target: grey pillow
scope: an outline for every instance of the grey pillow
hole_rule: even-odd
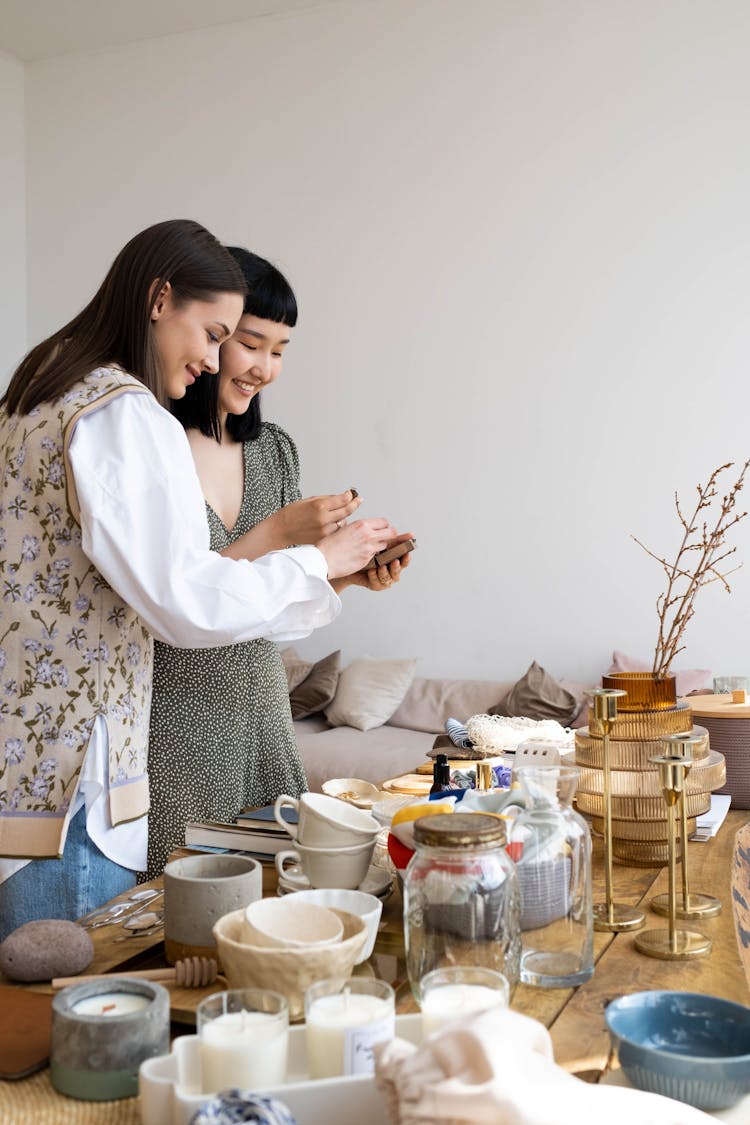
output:
[[[297,721],[322,711],[332,702],[335,696],[341,667],[341,653],[338,649],[313,665],[309,673],[290,694],[290,703],[293,720]]]
[[[525,717],[537,720],[552,719],[567,727],[580,711],[583,699],[561,685],[538,664],[535,660],[522,678],[518,680],[504,697],[487,712],[491,715],[498,715],[508,717]]]

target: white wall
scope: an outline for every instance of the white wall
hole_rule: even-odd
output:
[[[224,238],[265,252],[286,269],[298,291],[303,314],[282,379],[266,398],[265,413],[288,427],[301,447],[306,493],[358,487],[371,514],[385,513],[420,540],[419,550],[400,588],[379,597],[352,590],[340,621],[305,644],[307,652],[419,656],[421,672],[513,678],[535,657],[555,673],[594,678],[615,646],[649,656],[656,639],[655,599],[662,586],[661,570],[630,541],[632,531],[659,552],[673,553],[679,537],[671,493],[685,495],[718,464],[750,455],[748,364],[750,349],[750,150],[748,143],[750,7],[742,0],[380,0],[373,4],[331,7],[156,40],[121,49],[36,63],[28,66],[28,254],[32,337],[54,328],[89,296],[116,250],[136,229],[167,216],[195,216]],[[750,565],[745,565],[729,598],[715,586],[700,597],[684,662],[724,672],[750,672],[746,635],[750,602]],[[750,519],[735,537],[750,564]]]
[[[10,374],[24,353],[27,345],[26,318],[25,172],[24,111],[24,69],[21,63],[0,51],[0,198],[0,336],[3,346],[0,362],[0,390],[5,388]]]

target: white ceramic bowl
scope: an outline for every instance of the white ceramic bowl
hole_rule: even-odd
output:
[[[270,898],[258,900],[246,908],[242,936],[247,943],[258,947],[299,949],[326,946],[342,940],[343,926],[341,919],[323,904],[303,901],[296,896],[288,899]]]
[[[373,806],[382,796],[381,790],[371,782],[356,778],[338,778],[328,780],[322,784],[322,792],[327,795],[342,800],[359,808],[371,810]]]
[[[382,901],[373,895],[357,890],[350,890],[327,888],[296,891],[294,895],[295,900],[343,911],[359,916],[367,925],[367,942],[355,964],[360,964],[371,956],[377,935],[383,907]]]

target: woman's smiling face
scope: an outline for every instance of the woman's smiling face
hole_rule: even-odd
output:
[[[265,386],[273,382],[281,372],[283,354],[292,334],[288,325],[247,314],[243,314],[234,333],[221,347],[218,401],[219,413],[223,417],[227,414],[241,415],[246,411],[253,397]]]
[[[153,336],[163,370],[165,391],[171,399],[181,399],[187,388],[199,377],[202,371],[217,372],[219,367],[219,347],[234,331],[242,311],[243,299],[238,293],[220,293],[212,300],[175,301],[170,287],[166,286],[155,305],[151,315]]]

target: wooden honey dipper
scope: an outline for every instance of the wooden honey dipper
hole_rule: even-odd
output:
[[[195,956],[176,961],[173,968],[99,974],[80,975],[53,979],[51,983],[53,988],[58,989],[74,984],[97,980],[105,980],[115,978],[135,978],[163,982],[167,984],[174,983],[179,987],[196,988],[207,986],[217,979],[218,969],[216,959]]]

